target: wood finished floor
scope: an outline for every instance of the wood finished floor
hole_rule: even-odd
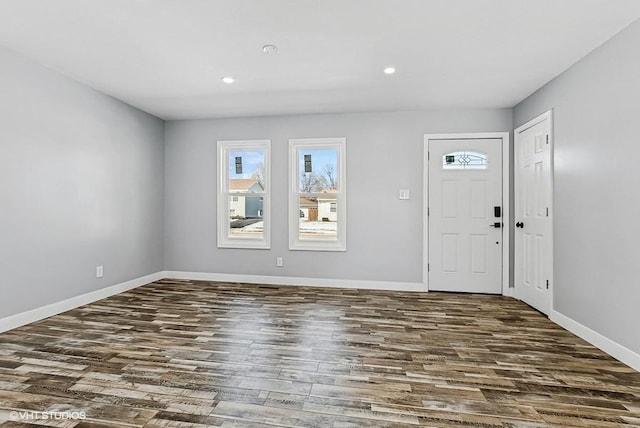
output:
[[[64,427],[260,427],[271,426],[304,427],[389,427],[412,426],[447,427],[589,427],[640,426],[640,374],[579,339],[520,302],[506,297],[436,293],[409,293],[163,280],[0,335],[0,427],[36,425],[35,421],[12,422],[11,411],[85,411],[87,420],[56,421],[42,420],[37,424]]]

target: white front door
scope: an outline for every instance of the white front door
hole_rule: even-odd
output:
[[[551,113],[547,112],[515,130],[515,230],[515,280],[516,296],[531,306],[548,315],[551,308],[552,262],[552,174]]]
[[[485,293],[502,293],[502,243],[503,239],[502,174],[502,139],[498,138],[474,139],[435,139],[428,142],[429,157],[428,194],[428,290]]]

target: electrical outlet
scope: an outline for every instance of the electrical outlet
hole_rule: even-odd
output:
[[[277,257],[276,260],[276,266],[279,267],[283,267],[283,257]]]
[[[97,266],[96,271],[96,278],[102,278],[103,276],[103,266]]]
[[[399,199],[402,200],[409,200],[410,198],[410,189],[400,189],[399,192]]]

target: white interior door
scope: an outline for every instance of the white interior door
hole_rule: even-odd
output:
[[[502,139],[498,138],[482,139],[451,139],[429,140],[428,237],[428,252],[429,256],[428,277],[429,290],[461,292],[502,293],[502,244],[503,240],[502,207]]]
[[[552,236],[552,161],[551,114],[549,112],[520,127],[515,132],[515,249],[515,280],[516,296],[531,306],[548,315],[551,308],[551,300],[553,251]]]

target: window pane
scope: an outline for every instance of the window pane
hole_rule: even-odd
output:
[[[255,196],[241,196],[229,196],[229,237],[238,237],[262,239],[264,235],[263,210],[263,198]]]
[[[299,240],[337,240],[337,227],[338,209],[336,195],[329,193],[321,198],[312,198],[300,197],[299,214]]]
[[[299,165],[298,169],[300,177],[300,192],[307,193],[319,193],[337,189],[339,181],[338,172],[338,151],[334,149],[317,150],[309,149],[300,149],[298,152],[298,161]]]
[[[260,193],[264,191],[264,163],[265,155],[264,151],[231,151],[229,154],[228,164],[229,178],[229,192],[243,192]]]
[[[453,152],[444,155],[442,160],[443,164],[443,169],[487,169],[487,158],[485,154],[474,152]]]

